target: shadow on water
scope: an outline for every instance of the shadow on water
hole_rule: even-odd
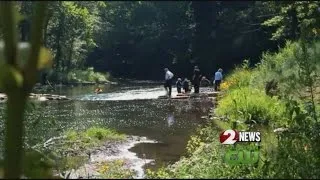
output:
[[[94,87],[77,87],[69,88],[63,87],[59,90],[59,94],[67,95],[76,100],[53,102],[55,101],[38,102],[36,111],[27,113],[27,134],[30,144],[41,142],[54,136],[58,136],[65,131],[70,129],[77,130],[82,130],[92,126],[99,126],[111,128],[123,133],[131,135],[145,136],[149,138],[161,142],[156,144],[148,143],[138,144],[130,150],[137,153],[140,158],[155,159],[155,163],[147,166],[152,168],[156,168],[165,163],[177,161],[185,152],[187,141],[198,125],[203,123],[201,116],[207,115],[209,110],[212,105],[211,101],[190,100],[166,100],[155,99],[160,95],[164,95],[164,89],[160,86],[147,86],[142,85],[138,86],[127,86],[105,87],[105,95],[97,94],[93,94]],[[3,126],[3,120],[0,125]]]

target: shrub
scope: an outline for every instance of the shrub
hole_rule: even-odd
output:
[[[237,88],[242,87],[246,87],[250,85],[251,76],[252,74],[250,69],[249,68],[249,61],[247,60],[245,60],[241,66],[236,67],[234,71],[228,76],[225,79],[222,83],[221,86],[221,90],[224,90]]]
[[[75,149],[79,148],[86,149],[101,145],[103,143],[106,141],[112,141],[123,140],[127,137],[123,134],[120,134],[110,129],[96,127],[92,127],[83,132],[69,131],[65,132],[67,142],[66,140],[63,144],[62,150],[65,149],[72,148],[70,149]]]
[[[69,71],[68,73],[62,72],[52,71],[54,70],[49,71],[48,74],[47,79],[51,82],[59,82],[63,83],[74,82],[92,82],[101,83],[108,82],[108,81],[111,77],[111,76],[108,72],[106,73],[95,72],[94,70],[95,69],[91,67],[85,70],[81,70],[77,69]]]
[[[67,75],[67,80],[71,82],[96,82],[98,83],[103,82],[107,82],[110,77],[110,74],[108,73],[104,74],[99,72],[94,72],[94,69],[91,67],[86,70],[74,70],[70,71]]]
[[[268,122],[270,121],[275,122],[281,120],[284,112],[284,104],[280,102],[277,98],[273,97],[273,98],[268,96],[263,92],[259,90],[247,87],[243,88],[235,89],[231,91],[224,97],[220,100],[219,105],[215,111],[217,115],[222,116],[226,116],[232,120],[239,120],[243,122],[247,122],[253,120],[257,122]]]
[[[122,134],[119,134],[114,131],[110,129],[95,127],[91,127],[84,132],[84,136],[97,139],[100,140],[121,140],[125,138],[126,137]]]
[[[301,92],[305,90],[303,85],[301,81],[301,69],[299,65],[303,61],[310,61],[309,64],[316,67],[313,76],[319,76],[315,73],[319,72],[320,66],[320,51],[320,42],[315,42],[308,45],[307,52],[309,59],[310,60],[306,60],[303,56],[301,49],[301,43],[288,41],[285,47],[279,50],[279,52],[272,54],[267,52],[263,54],[261,62],[257,64],[257,67],[255,72],[256,76],[252,78],[254,86],[260,88],[264,86],[268,82],[272,80],[276,80],[279,84],[279,91],[283,94],[288,94],[297,95]]]
[[[78,136],[78,133],[75,131],[68,131],[64,134],[66,134],[67,139],[73,141],[77,140]]]

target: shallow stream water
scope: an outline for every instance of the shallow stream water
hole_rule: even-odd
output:
[[[175,162],[185,153],[187,141],[192,133],[194,133],[198,125],[205,123],[201,116],[206,116],[212,106],[212,102],[208,99],[180,100],[156,99],[160,96],[165,94],[163,86],[157,83],[138,83],[127,84],[109,85],[101,86],[104,92],[100,94],[93,94],[95,86],[59,87],[51,93],[65,95],[73,100],[67,101],[55,101],[37,102],[35,111],[28,113],[27,122],[27,129],[28,143],[33,144],[43,142],[51,137],[58,136],[65,131],[70,129],[79,130],[83,130],[89,127],[96,126],[111,128],[129,135],[144,136],[159,143],[140,143],[130,148],[130,152],[135,153],[139,158],[151,159],[155,160],[145,166],[149,168],[156,168],[166,164]],[[1,117],[0,127],[3,128],[3,117]],[[173,95],[177,91],[173,88]],[[3,108],[3,102],[0,106],[3,110]]]

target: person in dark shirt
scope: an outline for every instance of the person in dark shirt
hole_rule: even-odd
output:
[[[195,93],[199,93],[200,83],[201,73],[199,68],[197,67],[199,66],[195,66],[194,69],[193,81],[195,92]]]
[[[182,82],[181,78],[178,78],[176,84],[178,94],[179,93],[181,93],[181,89],[183,85],[182,86]]]
[[[189,88],[189,80],[186,78],[185,78],[182,84],[183,84],[183,88],[185,93],[188,93],[190,91]]]

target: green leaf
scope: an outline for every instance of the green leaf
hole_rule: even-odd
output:
[[[47,48],[41,47],[40,50],[39,58],[37,67],[39,70],[52,67],[52,66],[53,60],[52,62],[53,57],[51,53]]]
[[[19,12],[18,8],[14,8],[13,11],[14,16],[15,20],[15,22],[19,23],[21,21],[25,19],[25,16],[21,15]]]
[[[12,66],[8,64],[4,64],[0,66],[0,89],[3,90],[8,93],[17,88],[18,88],[22,87],[23,83],[23,77],[21,73],[19,70]]]
[[[31,48],[30,43],[24,42],[22,42],[18,44],[18,50],[17,61],[20,67],[23,68],[27,63],[30,53]],[[37,67],[40,71],[42,69],[51,67],[53,57],[51,53],[47,48],[41,47],[38,61]],[[0,47],[1,49],[1,45],[0,43]],[[1,59],[1,55],[0,53],[0,57]]]

